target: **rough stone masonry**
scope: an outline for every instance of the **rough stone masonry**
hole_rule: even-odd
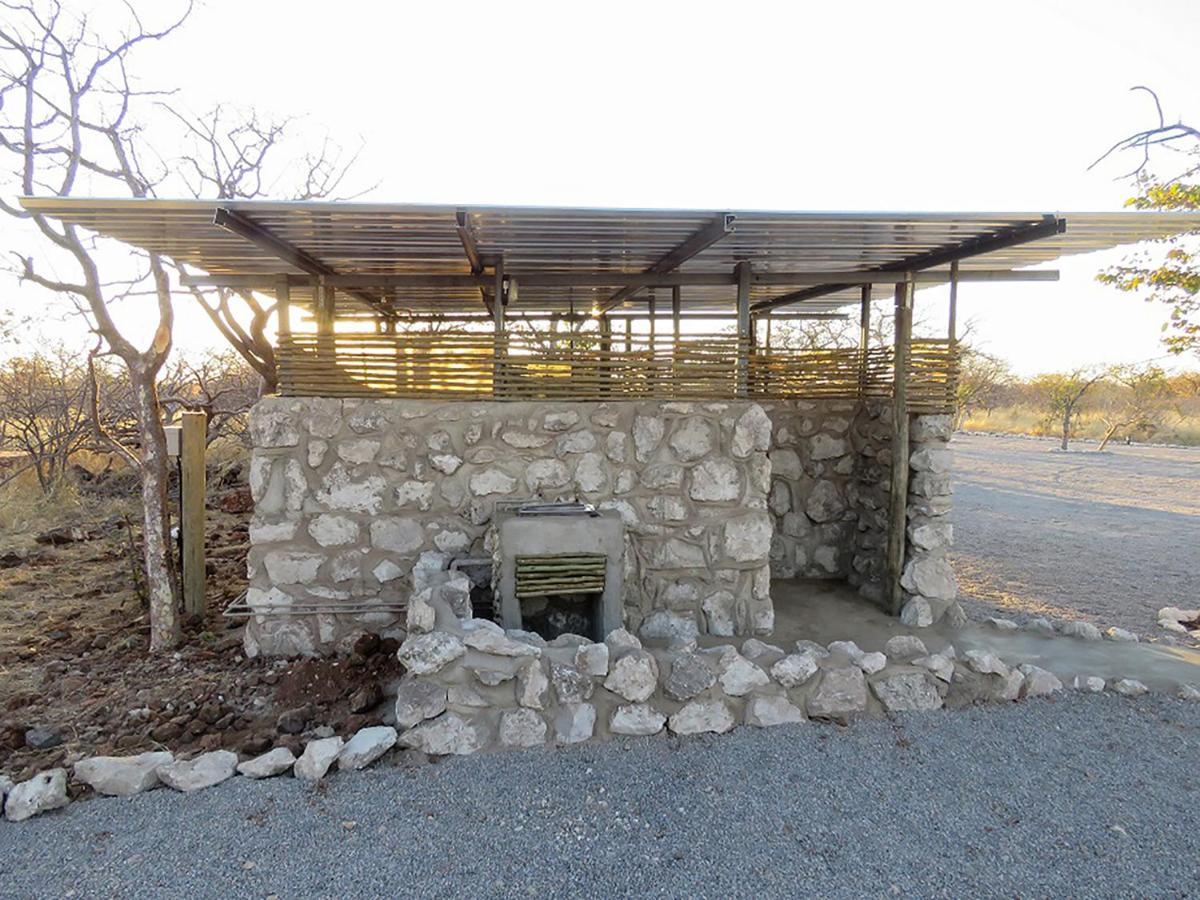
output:
[[[247,652],[288,655],[328,652],[366,629],[403,635],[402,610],[411,591],[413,568],[444,569],[453,558],[490,558],[489,527],[498,501],[580,499],[620,513],[626,529],[623,624],[635,632],[655,610],[694,622],[697,632],[723,636],[770,634],[774,621],[769,578],[803,576],[848,578],[867,594],[878,593],[886,525],[888,408],[884,405],[827,401],[721,402],[445,402],[393,399],[265,398],[252,410],[250,481],[256,509],[250,532]],[[905,587],[918,603],[922,625],[938,617],[953,600],[953,580],[943,556],[951,534],[943,519],[949,507],[948,421],[918,416],[914,425],[912,490],[917,511],[911,520]]]

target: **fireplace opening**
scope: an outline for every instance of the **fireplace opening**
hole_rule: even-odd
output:
[[[500,568],[495,577],[496,597],[504,627],[533,631],[548,639],[571,632],[598,641],[620,625],[624,540],[624,526],[616,511],[599,511],[583,503],[527,503],[497,510],[497,556]]]
[[[604,591],[607,560],[603,554],[561,554],[557,555],[524,555],[516,557],[515,589],[520,608],[523,627],[549,640],[564,634],[577,634],[595,640],[600,640],[600,601]]]

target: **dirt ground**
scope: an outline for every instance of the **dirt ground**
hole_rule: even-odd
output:
[[[1200,607],[1200,449],[1117,445],[1099,454],[1093,444],[1079,444],[1064,454],[1049,440],[959,433],[954,439],[956,473],[954,507],[955,548],[953,558],[965,609],[973,619],[999,614],[1019,620],[1035,616],[1086,620],[1103,627],[1117,625],[1149,638],[1164,639],[1167,633],[1156,627],[1157,611],[1163,606]]]
[[[126,514],[133,525],[133,542],[139,539],[137,503],[124,488],[115,493],[98,485],[84,486],[85,496],[70,520],[56,523],[59,543],[38,543],[31,534],[0,533],[0,771],[20,781],[37,770],[96,754],[123,754],[152,749],[191,750],[224,748],[254,753],[278,744],[297,744],[323,725],[344,733],[378,721],[383,685],[399,674],[394,643],[371,637],[346,658],[300,662],[246,660],[241,646],[240,620],[223,618],[222,611],[245,590],[248,500],[244,484],[217,484],[210,493],[207,517],[208,613],[185,622],[183,643],[175,653],[149,655],[147,615],[135,589]]]

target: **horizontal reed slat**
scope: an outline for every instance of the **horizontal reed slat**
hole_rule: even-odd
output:
[[[322,337],[309,334],[282,336],[277,354],[283,395],[292,396],[451,398],[477,400],[589,400],[614,399],[720,400],[738,397],[739,369],[744,365],[747,397],[761,399],[830,399],[885,398],[891,396],[894,358],[890,348],[767,349],[755,348],[731,335],[686,335],[677,344],[672,334],[635,335],[628,351],[622,334],[609,339],[560,337],[555,340],[510,333],[497,342],[489,332],[424,332],[399,334],[345,333]],[[913,340],[910,356],[908,397],[912,412],[943,412],[952,410],[959,372],[957,346],[946,340]]]

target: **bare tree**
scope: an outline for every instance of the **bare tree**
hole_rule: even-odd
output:
[[[971,347],[967,347],[962,350],[959,377],[956,389],[955,427],[959,428],[974,410],[982,409],[989,413],[998,405],[1013,380],[1012,370],[1006,361]]]
[[[326,135],[315,149],[293,146],[294,118],[270,119],[253,110],[232,112],[222,105],[201,116],[188,115],[172,104],[163,103],[164,110],[183,130],[182,149],[175,162],[188,192],[195,197],[219,199],[250,199],[268,196],[292,200],[348,199],[366,192],[371,187],[348,195],[339,193],[362,149],[348,152]],[[275,351],[266,329],[277,310],[274,302],[265,301],[250,291],[188,289],[220,333],[262,379],[262,393],[276,392],[278,381]]]
[[[163,407],[173,420],[183,411],[205,412],[207,417],[206,443],[223,438],[243,439],[248,411],[259,395],[258,378],[241,357],[231,350],[221,354],[207,354],[199,359],[176,359],[163,371],[159,388]]]
[[[0,448],[21,451],[29,462],[24,468],[32,468],[44,494],[50,495],[61,481],[68,468],[71,455],[85,443],[89,430],[86,373],[76,356],[60,346],[30,355],[10,358],[0,366]]]
[[[141,45],[162,40],[176,30],[191,11],[191,3],[159,29],[145,26],[131,7],[124,27],[113,37],[98,33],[85,16],[69,13],[55,0],[4,3],[9,13],[0,28],[0,149],[6,154],[10,186],[24,195],[72,196],[85,182],[93,189],[122,192],[133,197],[151,197],[156,179],[144,169],[135,107],[154,92],[141,89],[129,78],[128,61]],[[176,646],[180,636],[177,579],[167,526],[167,454],[156,381],[171,349],[173,314],[166,264],[156,254],[141,254],[135,269],[109,275],[93,240],[74,227],[22,209],[7,199],[1,199],[0,211],[32,225],[53,251],[37,261],[27,256],[19,261],[19,277],[75,301],[109,352],[123,362],[136,394],[139,447],[135,451],[115,441],[113,448],[141,473],[145,560],[150,613],[150,649],[163,650]],[[148,346],[137,347],[120,328],[110,312],[109,301],[144,289],[155,299],[157,320]],[[74,277],[56,274],[70,267]]]

